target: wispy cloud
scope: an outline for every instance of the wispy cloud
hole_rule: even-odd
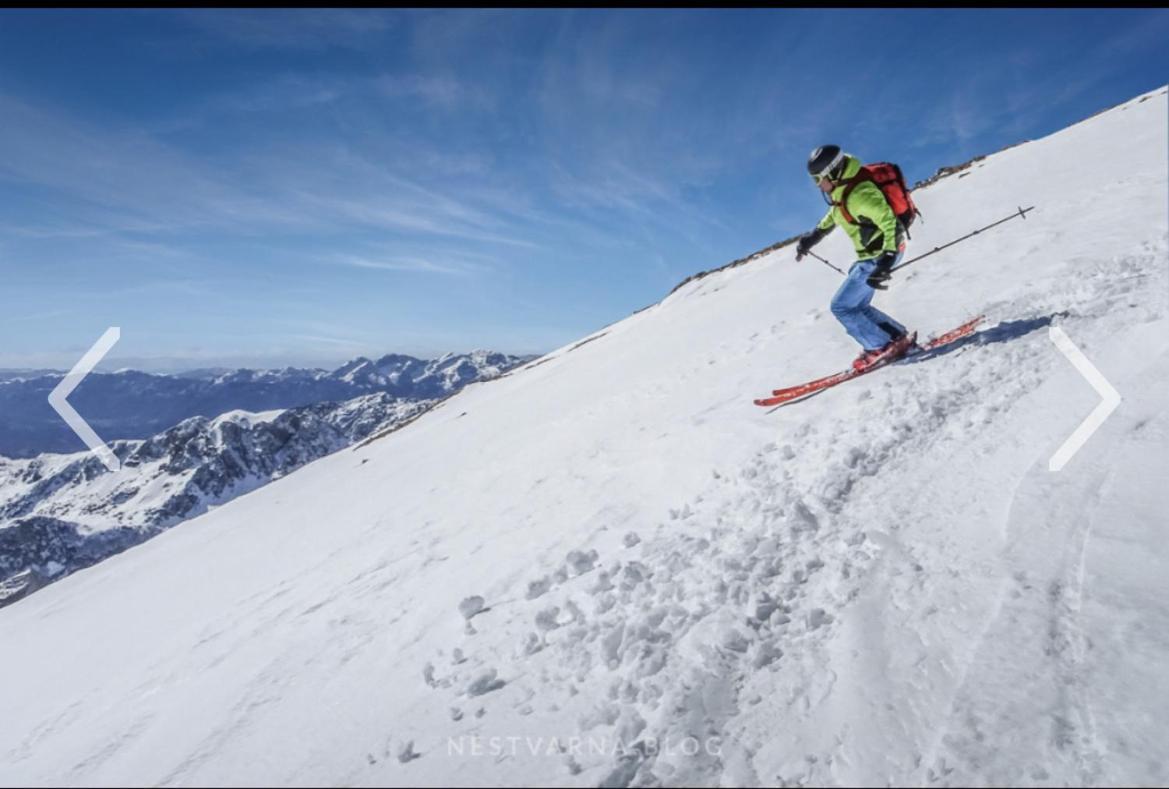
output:
[[[1094,53],[1095,58],[1101,60],[1109,60],[1116,57],[1130,58],[1144,50],[1154,49],[1159,51],[1163,50],[1166,41],[1169,37],[1169,9],[1148,9],[1143,11],[1140,18],[1119,31],[1108,35],[1101,36]]]
[[[362,343],[356,341],[350,338],[325,336],[316,334],[298,334],[289,335],[291,339],[301,340],[313,343],[335,346],[351,349],[358,349],[362,347]]]
[[[316,113],[326,110],[346,116],[354,111],[396,107],[443,113],[492,110],[496,105],[496,96],[478,86],[472,86],[448,74],[432,74],[417,72],[383,72],[371,74],[331,73],[316,71],[293,71],[261,79],[214,93],[188,105],[178,115],[155,122],[149,129],[154,133],[167,134],[188,130],[212,128],[226,120],[239,122],[247,116]]]
[[[78,209],[99,227],[144,233],[166,227],[245,222],[287,222],[296,218],[282,207],[217,175],[219,169],[211,162],[199,161],[135,130],[109,130],[53,112],[41,110],[0,93],[0,153],[0,172],[12,181],[49,189],[78,201]]]
[[[381,45],[381,35],[398,26],[399,16],[392,12],[373,9],[213,9],[199,9],[180,12],[190,24],[232,44],[258,48],[309,50],[337,47],[364,49]]]
[[[170,121],[161,130],[168,131],[214,122],[221,119],[223,115],[271,112],[284,112],[301,109],[308,110],[335,102],[355,92],[360,83],[346,78],[316,74],[288,73],[251,84],[216,93],[205,99],[179,119]]]
[[[404,98],[417,98],[432,106],[449,110],[466,110],[474,108],[484,109],[494,106],[494,98],[492,94],[472,87],[467,84],[448,75],[414,74],[385,74],[374,77],[371,81],[373,86],[381,96],[393,99]]]
[[[530,248],[535,245],[517,234],[506,205],[470,204],[455,193],[458,183],[431,187],[390,171],[391,163],[375,161],[369,154],[332,143],[307,142],[271,146],[259,152],[243,149],[231,159],[206,160],[183,151],[139,131],[106,129],[37,108],[0,94],[0,114],[8,121],[0,127],[0,172],[13,181],[51,190],[75,203],[65,223],[14,226],[12,231],[29,237],[86,236],[116,233],[171,233],[189,227],[217,228],[250,235],[273,227],[325,228],[356,224],[403,232],[439,235]]]
[[[468,269],[464,266],[449,265],[444,263],[437,263],[429,259],[404,257],[377,259],[349,256],[345,256],[336,259],[337,264],[358,268],[388,271],[453,274],[463,274],[468,273]]]
[[[1014,49],[985,57],[959,81],[945,83],[945,89],[930,96],[927,104],[915,110],[921,119],[917,147],[957,142],[962,146],[993,133],[1013,139],[1034,133],[1051,113],[1074,104],[1077,100],[1112,79],[1136,57],[1163,50],[1164,41],[1169,37],[1169,10],[1150,10],[1146,12],[1117,12],[1116,22],[1123,25],[1111,31],[1106,27],[1083,46],[1053,37],[1041,40],[1038,45],[1030,39],[1018,43]],[[1064,11],[1072,18],[1099,19],[1100,12],[1080,9]],[[1074,58],[1077,68],[1068,69],[1069,58]]]
[[[45,310],[23,315],[9,315],[4,318],[2,322],[11,323],[19,323],[36,322],[64,316],[71,314],[72,310],[62,309],[53,309],[51,310]]]

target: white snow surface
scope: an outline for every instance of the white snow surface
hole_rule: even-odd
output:
[[[495,381],[466,388],[402,430],[328,457],[0,611],[0,785],[27,785],[1141,785],[1169,783],[1169,489],[1169,222],[1166,89],[1162,88],[1055,134],[993,155],[915,194],[926,221],[914,227],[913,255],[1030,205],[1036,210],[902,271],[876,303],[926,336],[985,311],[990,323],[976,340],[937,358],[888,368],[775,412],[753,406],[752,397],[846,366],[857,351],[826,307],[840,277],[811,258],[795,264],[793,246],[690,282],[658,304]],[[1058,324],[1123,395],[1121,406],[1062,471],[1049,472],[1048,459],[1100,400],[1047,335]],[[850,258],[846,238],[836,232],[816,249],[839,266]]]

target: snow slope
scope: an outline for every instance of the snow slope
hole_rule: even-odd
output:
[[[1165,784],[1169,778],[1169,543],[1164,538],[1169,462],[1169,222],[1166,89],[1160,89],[1056,134],[994,155],[915,194],[926,221],[915,231],[912,252],[925,250],[1033,203],[1035,212],[905,270],[877,303],[925,335],[987,310],[990,327],[960,348],[924,362],[895,366],[770,414],[750,398],[846,364],[856,351],[826,308],[839,276],[813,260],[795,264],[792,246],[691,282],[654,306],[492,383],[472,385],[398,432],[330,456],[1,611],[0,784],[392,785]],[[1099,400],[1046,335],[1057,323],[1125,397],[1120,407],[1061,473],[1047,471],[1048,459]],[[817,249],[840,266],[849,256],[840,232]],[[809,189],[809,226],[820,209]]]
[[[144,441],[115,441],[109,446],[123,464],[112,472],[91,452],[62,455],[45,454],[29,460],[0,459],[0,607],[16,602],[44,585],[136,545],[172,527],[291,472],[306,463],[408,422],[433,405],[436,400],[407,400],[379,392],[338,403],[319,403],[283,410],[257,413],[235,410],[211,419],[196,416]]]

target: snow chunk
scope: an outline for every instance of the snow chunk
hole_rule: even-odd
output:
[[[833,622],[833,617],[821,608],[815,608],[807,615],[807,625],[809,630],[815,630],[824,625]]]
[[[485,601],[483,597],[478,595],[474,595],[463,599],[459,604],[458,609],[465,619],[468,620],[485,610]]]
[[[552,584],[551,580],[548,576],[544,576],[536,580],[529,582],[526,594],[526,599],[535,599],[543,595],[548,592]]]
[[[592,570],[598,560],[599,556],[597,550],[590,550],[586,552],[574,550],[569,552],[566,558],[566,562],[568,566],[572,571],[574,575],[581,575]]]
[[[497,678],[497,669],[491,669],[477,676],[467,687],[467,695],[473,697],[480,696],[498,689],[504,687],[505,681]]]
[[[722,633],[720,637],[720,644],[726,649],[733,651],[742,653],[747,651],[749,644],[746,638],[736,629],[732,627],[728,627]]]
[[[397,758],[400,763],[406,763],[414,759],[420,758],[420,754],[416,753],[413,749],[413,739],[398,747],[397,754]]]

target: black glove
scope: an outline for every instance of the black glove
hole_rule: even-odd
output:
[[[879,290],[888,290],[888,283],[891,278],[891,271],[897,256],[895,252],[886,252],[876,259],[876,268],[869,276],[866,281],[869,286]]]
[[[798,261],[808,254],[809,250],[823,238],[830,231],[821,229],[818,227],[807,233],[801,236],[797,244],[797,249],[796,260]]]

